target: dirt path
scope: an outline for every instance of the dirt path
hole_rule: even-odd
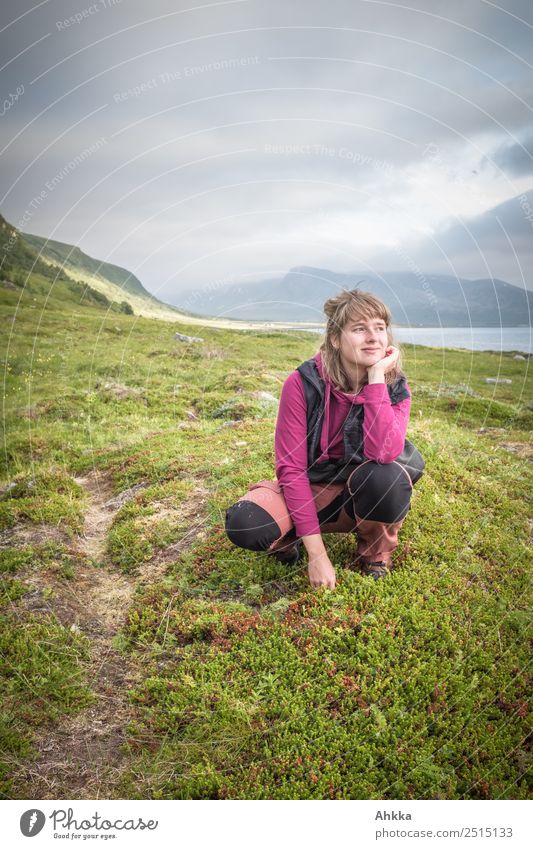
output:
[[[139,576],[129,576],[116,569],[98,564],[104,554],[107,534],[117,510],[141,486],[113,498],[110,481],[105,474],[93,472],[74,480],[87,491],[88,501],[83,533],[74,543],[84,559],[73,580],[57,582],[52,598],[43,598],[43,588],[50,585],[50,575],[32,575],[28,582],[36,589],[25,597],[24,607],[33,612],[53,612],[65,627],[84,634],[90,641],[90,658],[86,672],[87,680],[96,695],[95,703],[73,717],[65,716],[55,725],[36,733],[35,748],[38,754],[31,764],[25,764],[17,776],[17,785],[27,789],[27,798],[58,799],[108,798],[116,785],[126,757],[121,748],[126,738],[126,728],[132,714],[126,695],[143,673],[126,656],[114,647],[113,639],[122,627],[138,583],[158,580],[166,570],[166,566],[191,540],[181,540],[143,566]],[[207,492],[199,486],[186,512],[197,513]],[[199,527],[193,527],[192,538],[200,533]]]

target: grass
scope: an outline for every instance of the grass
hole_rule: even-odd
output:
[[[426,474],[416,486],[391,575],[377,584],[344,568],[355,548],[353,535],[325,538],[339,580],[335,592],[311,590],[304,565],[289,567],[233,546],[224,534],[224,512],[255,480],[274,477],[273,436],[277,406],[258,392],[278,395],[285,376],[316,350],[316,338],[303,332],[283,333],[202,328],[203,343],[177,343],[173,331],[197,335],[197,328],[120,314],[77,302],[66,291],[55,297],[36,276],[33,289],[2,292],[1,318],[14,328],[3,352],[5,394],[1,466],[5,493],[0,501],[2,602],[0,640],[3,684],[4,796],[19,797],[18,770],[33,762],[39,737],[69,713],[82,710],[94,696],[87,663],[88,639],[67,629],[51,612],[29,612],[25,601],[39,575],[51,583],[52,602],[65,580],[76,587],[77,571],[95,567],[74,548],[86,507],[83,491],[73,478],[100,469],[116,494],[140,483],[144,487],[116,513],[108,531],[102,568],[121,572],[133,581],[166,551],[166,572],[139,583],[116,643],[130,667],[140,673],[126,695],[130,708],[121,767],[100,793],[111,798],[528,799],[531,762],[527,701],[530,648],[530,532],[532,377],[529,362],[492,354],[404,345],[404,365],[414,397],[408,434],[426,459]],[[43,545],[31,539],[44,526],[61,530],[67,540]],[[192,509],[198,486],[208,493],[201,510]],[[511,378],[512,384],[486,385],[485,376]],[[121,398],[109,383],[137,390]]]

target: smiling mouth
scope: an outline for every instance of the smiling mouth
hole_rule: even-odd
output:
[[[376,352],[380,349],[374,348],[375,349],[366,348],[362,350],[366,352]]]

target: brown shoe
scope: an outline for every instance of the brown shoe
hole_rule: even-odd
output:
[[[302,541],[299,539],[291,545],[282,549],[267,552],[267,555],[286,565],[295,565],[300,561],[302,554]]]
[[[383,561],[379,561],[375,562],[362,563],[362,575],[370,576],[375,580],[377,580],[384,577],[390,573],[390,567]]]

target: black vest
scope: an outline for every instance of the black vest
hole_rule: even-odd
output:
[[[353,404],[343,426],[344,457],[317,462],[320,455],[320,439],[324,415],[326,382],[320,377],[314,358],[310,358],[297,367],[303,381],[307,406],[307,443],[308,465],[307,472],[310,483],[321,482],[334,483],[346,481],[354,468],[366,460],[363,451],[363,430],[364,404]],[[404,465],[410,476],[413,484],[421,477],[425,464],[423,458],[413,444],[406,438],[403,452],[395,461]],[[387,387],[392,406],[409,397],[409,393],[405,386],[406,380],[403,374]]]

